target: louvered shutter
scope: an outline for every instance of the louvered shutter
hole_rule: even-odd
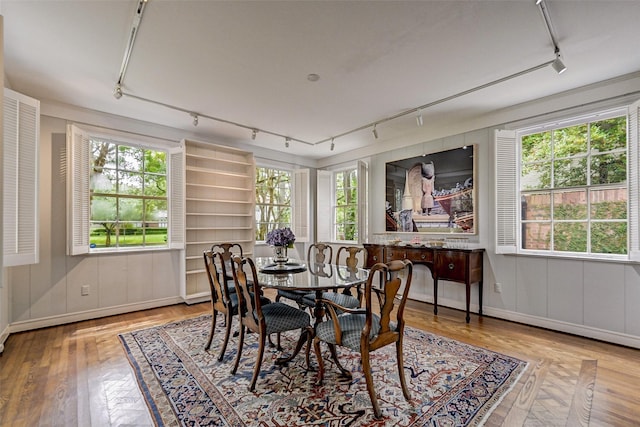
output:
[[[316,195],[317,193],[316,208],[317,241],[328,242],[333,241],[333,173],[325,170],[317,170],[317,186]]]
[[[293,200],[293,230],[296,237],[296,242],[309,242],[310,238],[309,221],[309,169],[300,169],[293,172],[293,189],[294,193]]]
[[[640,261],[640,169],[640,100],[629,106],[628,119],[629,120],[628,127],[629,133],[628,137],[629,167],[629,186],[628,190],[629,208],[629,259],[633,261]]]
[[[90,171],[91,161],[90,138],[88,133],[74,125],[69,124],[67,128],[67,144],[66,155],[67,177],[67,208],[68,236],[67,251],[68,255],[86,254],[89,250],[90,226]]]
[[[4,97],[3,135],[4,139],[3,148],[3,261],[4,267],[39,263],[38,203],[38,158],[40,106],[39,101],[5,88]]]
[[[515,131],[507,130],[495,130],[495,181],[496,203],[496,234],[495,251],[499,254],[517,253],[517,217],[519,204],[518,199],[517,176],[517,155]]]
[[[168,239],[169,247],[175,249],[183,249],[185,244],[185,206],[186,202],[185,187],[186,175],[185,159],[183,146],[182,144],[178,147],[168,150],[169,158],[168,169],[169,181],[169,189],[168,193],[169,199],[169,211],[168,215],[169,221],[169,228]]]
[[[368,168],[366,163],[362,161],[358,161],[357,167],[358,189],[358,243],[361,244],[367,241],[368,225]]]

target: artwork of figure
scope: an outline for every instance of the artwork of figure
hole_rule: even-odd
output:
[[[422,163],[422,198],[421,203],[422,213],[430,216],[431,210],[434,206],[434,201],[433,194],[435,178],[435,168],[433,162],[428,163]]]

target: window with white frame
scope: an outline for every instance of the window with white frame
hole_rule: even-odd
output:
[[[309,169],[288,170],[277,167],[259,166],[256,169],[256,188],[255,201],[256,241],[261,242],[265,240],[268,232],[276,228],[291,227],[296,237],[296,242],[309,242]]]
[[[265,167],[256,167],[256,188],[255,201],[256,241],[264,241],[269,231],[277,228],[292,227],[292,172],[287,170]]]
[[[102,138],[91,137],[90,208],[90,248],[146,247],[151,246],[167,246],[167,237],[168,227],[166,150],[158,150],[133,146]]]
[[[333,234],[337,241],[358,241],[358,176],[356,168],[345,170],[334,172],[334,227]]]
[[[324,241],[361,243],[366,239],[367,231],[367,166],[365,162],[359,161],[357,165],[333,171],[318,170],[317,194],[318,198],[317,205],[317,223],[318,241]]]
[[[93,252],[162,248],[182,248],[184,240],[183,206],[184,202],[184,160],[181,147],[171,147],[147,138],[131,138],[115,132],[111,134],[92,129],[85,129],[69,124],[67,149],[68,169],[69,237],[68,252],[72,255]]]
[[[634,259],[638,251],[638,167],[638,105],[629,108],[615,109],[513,131],[497,131],[496,136],[496,176],[497,213],[496,228],[497,232],[496,251],[501,254],[510,252],[615,259]]]

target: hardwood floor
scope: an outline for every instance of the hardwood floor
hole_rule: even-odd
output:
[[[12,334],[5,344],[5,350],[0,359],[0,426],[142,426],[153,425],[118,338],[119,333],[148,327],[209,312],[209,302],[195,305],[178,305],[21,333]],[[640,351],[491,318],[472,315],[471,323],[465,324],[463,312],[440,307],[438,316],[433,316],[431,305],[410,301],[406,321],[412,326],[526,360],[530,366],[512,392],[507,395],[486,422],[485,426],[636,426],[640,424]]]

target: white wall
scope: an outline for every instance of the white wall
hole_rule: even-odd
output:
[[[493,134],[495,128],[516,127],[521,122],[505,125],[496,125],[398,148],[372,157],[370,169],[371,188],[385,188],[385,162],[416,156],[423,152],[434,152],[477,143],[477,174],[475,182],[478,198],[478,235],[470,238],[485,248],[483,307],[484,314],[533,325],[640,348],[640,264],[625,262],[612,262],[513,255],[496,255],[494,242],[495,224],[494,169],[500,166],[494,163]],[[516,107],[503,114],[519,119],[540,115],[553,110],[563,110],[556,114],[564,115],[622,102],[627,103],[629,99],[607,100],[601,96],[606,93],[607,98],[631,92],[639,99],[640,82],[637,77],[630,80],[587,91],[584,99],[578,102],[577,93],[563,94],[577,105],[588,104],[574,108],[565,107],[562,100],[554,99],[540,100],[536,105],[528,104],[523,107],[519,117],[515,113]],[[465,285],[444,281],[439,286],[439,304],[464,310],[465,298]],[[433,282],[426,267],[417,266],[410,297],[429,302],[433,301]],[[384,213],[385,193],[381,192],[370,192],[370,232],[385,232]],[[475,284],[472,288],[471,310],[478,310],[478,293]],[[497,282],[502,285],[502,292],[496,292],[493,285]],[[477,322],[477,316],[472,316],[471,322]],[[539,117],[527,121],[543,120]]]
[[[66,121],[46,116],[41,116],[39,201],[40,207],[40,262],[34,265],[8,268],[8,282],[11,287],[11,332],[28,329],[175,303],[182,301],[179,294],[181,251],[173,250],[138,252],[123,254],[66,256],[66,172],[65,167]],[[81,296],[81,286],[89,285],[89,295]]]

